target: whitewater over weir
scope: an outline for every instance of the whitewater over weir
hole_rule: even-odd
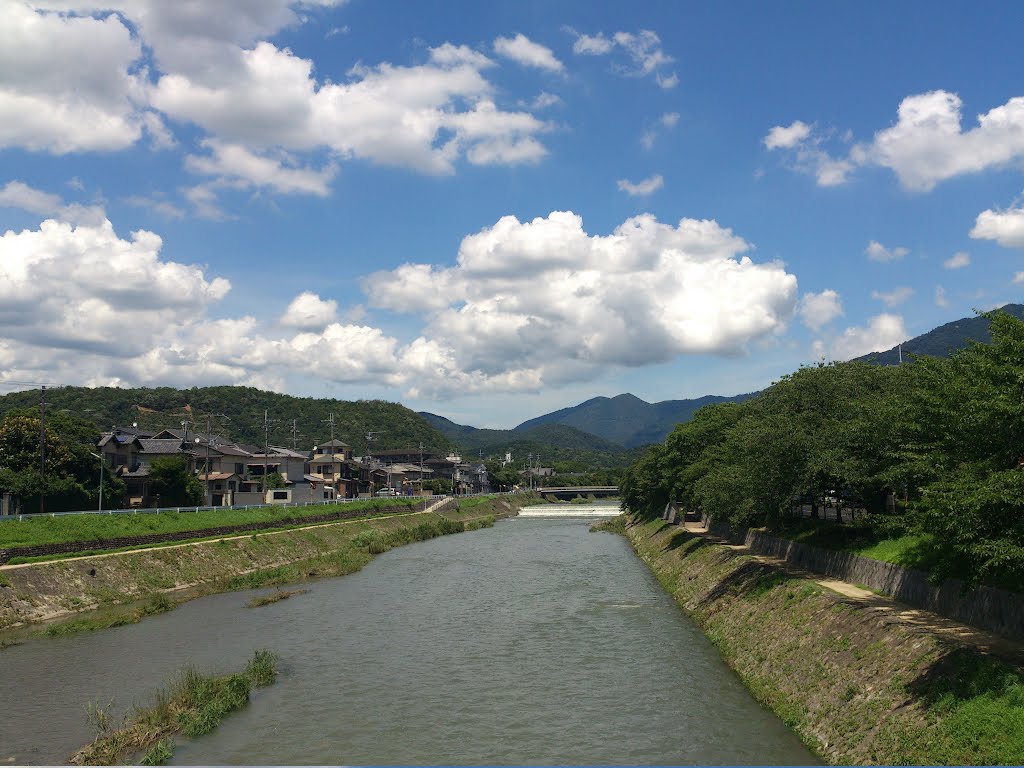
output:
[[[520,509],[518,517],[569,518],[591,517],[608,518],[617,516],[620,512],[619,503],[615,502],[598,502],[586,505],[568,504],[548,504],[525,507]]]

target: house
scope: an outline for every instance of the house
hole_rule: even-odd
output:
[[[355,498],[361,493],[362,466],[352,459],[351,447],[340,441],[331,441],[315,447],[313,456],[309,460],[309,473],[303,477],[309,482],[332,487],[336,498]]]
[[[212,472],[208,473],[200,472],[197,476],[207,490],[207,503],[211,506],[231,506],[234,502],[235,494],[243,491],[244,479],[236,473],[230,472]]]

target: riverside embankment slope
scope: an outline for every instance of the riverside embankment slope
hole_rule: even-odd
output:
[[[624,528],[634,547],[666,589],[706,633],[754,695],[793,728],[810,748],[832,764],[1020,764],[1024,759],[1024,677],[1017,668],[921,628],[895,621],[887,615],[768,563],[662,521],[644,522],[634,518]]]
[[[537,502],[533,495],[475,499],[459,504],[456,500],[436,511],[320,524],[308,527],[227,537],[216,540],[0,568],[0,630],[56,619],[73,614],[134,604],[154,595],[166,594],[177,600],[220,591],[350,573],[369,562],[372,549],[352,540],[368,530],[395,534],[394,540],[402,540],[401,532],[449,521],[467,523],[487,518],[514,515],[522,504]]]

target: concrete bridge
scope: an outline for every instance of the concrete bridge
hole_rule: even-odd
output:
[[[536,489],[538,493],[545,495],[551,495],[561,500],[571,500],[579,496],[587,497],[592,495],[596,498],[606,498],[619,495],[619,488],[616,486],[592,486],[590,487],[543,487]]]

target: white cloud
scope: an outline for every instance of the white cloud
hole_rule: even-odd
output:
[[[1007,248],[1024,248],[1024,207],[998,211],[989,209],[984,211],[977,216],[975,224],[970,233],[970,238],[994,240],[1000,245]]]
[[[905,97],[899,105],[896,123],[875,133],[871,141],[854,145],[844,157],[833,156],[821,148],[825,136],[816,136],[806,123],[796,121],[786,128],[774,127],[763,142],[770,149],[788,149],[798,153],[794,169],[802,172],[813,171],[822,187],[843,184],[857,166],[878,166],[892,170],[906,189],[925,193],[942,181],[962,175],[1010,165],[1024,160],[1024,97],[1015,97],[977,117],[977,125],[965,131],[962,125],[962,101],[958,95],[942,89]]]
[[[617,181],[617,186],[619,190],[627,193],[628,195],[636,197],[646,197],[663,187],[664,181],[662,175],[654,175],[635,183],[623,179]]]
[[[279,324],[285,327],[296,328],[304,330],[321,330],[337,320],[337,302],[333,300],[324,300],[314,293],[310,292],[303,292],[290,303],[285,312],[279,320]]]
[[[872,260],[882,262],[892,261],[901,259],[909,253],[909,249],[899,246],[889,249],[878,242],[871,240],[865,250],[865,254]]]
[[[840,295],[832,289],[827,289],[817,293],[807,293],[800,300],[798,312],[804,324],[812,330],[817,331],[836,318],[844,314]]]
[[[573,52],[582,55],[603,55],[611,52],[614,46],[613,41],[609,39],[599,32],[598,34],[593,36],[584,34],[578,35],[573,47]]]
[[[132,195],[124,198],[124,202],[132,206],[144,208],[151,210],[167,218],[181,220],[185,215],[185,211],[172,203],[162,198],[140,195]]]
[[[143,120],[140,109],[144,95],[144,81],[131,69],[141,54],[141,46],[118,16],[110,12],[97,17],[38,12],[27,3],[9,0],[3,4],[0,28],[0,147],[16,147],[59,154],[81,151],[106,151],[127,148],[141,137]]]
[[[870,353],[887,350],[906,340],[907,335],[902,316],[884,313],[870,318],[868,327],[848,327],[843,334],[832,346],[833,357],[838,360],[847,360]]]
[[[151,232],[137,231],[127,240],[119,238],[108,220],[96,226],[78,225],[47,219],[38,229],[0,235],[0,321],[5,342],[97,353],[118,359],[144,354],[153,338],[171,328],[189,324],[205,307],[220,300],[231,287],[223,278],[207,279],[201,268],[159,259],[161,239]]]
[[[837,186],[845,183],[850,172],[855,168],[849,160],[833,156],[821,147],[827,137],[816,134],[811,126],[799,120],[787,126],[774,126],[761,141],[768,150],[781,150],[786,153],[791,168],[799,172],[815,176],[818,185],[825,187]]]
[[[449,350],[434,359],[451,361],[443,365],[469,377],[426,375],[417,387],[424,392],[455,392],[460,381],[474,388],[535,387],[589,376],[602,365],[641,366],[690,352],[741,353],[750,341],[782,332],[794,312],[797,280],[778,263],[756,264],[743,254],[750,245],[713,221],[684,219],[675,227],[658,223],[650,214],[630,218],[608,236],[586,234],[579,216],[568,212],[558,212],[524,223],[510,216],[463,240],[455,267],[447,268],[410,264],[392,272],[375,273],[362,282],[370,306],[406,312],[427,312],[429,321],[418,349]],[[649,297],[643,304],[629,299],[637,294]]]
[[[1024,271],[1019,271],[1014,274],[1012,281],[1015,284],[1024,284]]]
[[[914,289],[906,286],[900,286],[888,292],[874,290],[870,293],[872,298],[882,302],[891,308],[899,305],[911,297],[914,293]]]
[[[545,109],[563,103],[562,99],[557,95],[546,92],[541,92],[534,100],[531,105],[531,108],[535,110]]]
[[[786,149],[793,148],[807,139],[811,133],[811,127],[798,119],[788,126],[776,126],[772,128],[762,141],[768,150],[783,148]]]
[[[186,167],[195,173],[217,177],[217,183],[243,189],[254,187],[271,189],[281,194],[310,194],[323,197],[329,195],[329,184],[338,170],[334,164],[319,170],[293,166],[294,159],[283,153],[277,153],[277,157],[260,156],[240,145],[227,144],[216,139],[206,139],[201,144],[212,153],[208,156],[189,155],[186,159]]]
[[[949,303],[946,290],[943,286],[939,285],[935,287],[934,296],[934,301],[936,305],[943,308],[948,308]]]
[[[943,262],[943,267],[947,269],[961,269],[971,264],[971,256],[966,252],[962,251],[958,251],[952,256]]]
[[[512,38],[497,37],[494,42],[494,50],[498,55],[503,56],[525,66],[537,68],[555,72],[562,72],[564,68],[562,62],[557,59],[549,48],[534,42],[521,33]]]
[[[617,66],[617,70],[625,76],[640,77],[653,75],[658,86],[667,90],[675,87],[680,82],[676,73],[665,73],[664,68],[673,63],[674,59],[662,50],[660,37],[652,30],[641,30],[635,33],[620,31],[613,34],[610,38],[601,33],[594,35],[578,34],[573,30],[569,30],[577,36],[573,48],[574,53],[584,55],[607,55],[617,48],[626,53],[630,64]]]
[[[681,116],[676,112],[662,114],[653,127],[645,131],[641,138],[641,143],[644,148],[648,150],[652,148],[661,131],[673,129],[678,123]]]
[[[1007,103],[977,117],[978,125],[965,132],[961,125],[962,101],[958,95],[941,90],[906,97],[899,106],[897,124],[876,133],[871,144],[857,148],[857,162],[874,164],[892,169],[906,188],[917,191],[929,191],[939,182],[956,176],[1001,166],[1024,159],[1024,97],[1011,98]]]
[[[59,196],[36,189],[20,181],[15,180],[7,183],[0,191],[0,206],[17,208],[32,213],[44,215],[56,212],[63,204]]]

